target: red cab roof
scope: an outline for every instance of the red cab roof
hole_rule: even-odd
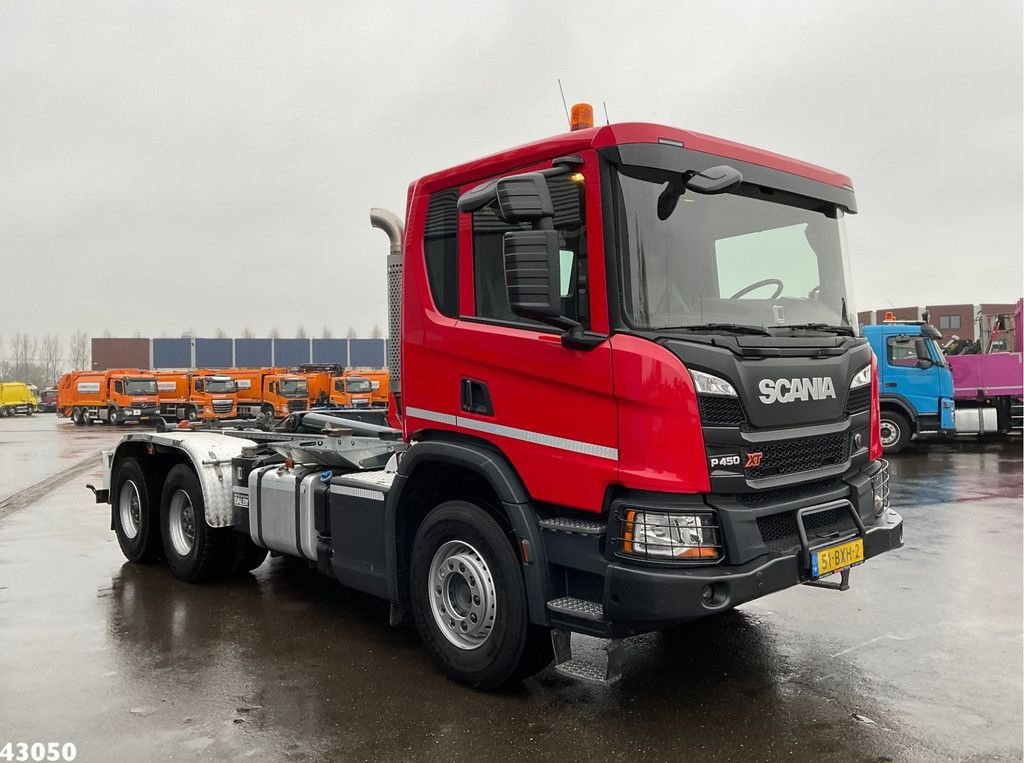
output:
[[[649,123],[619,123],[561,134],[512,148],[423,177],[417,182],[428,187],[447,186],[487,175],[486,169],[492,165],[497,172],[518,162],[523,166],[551,154],[568,154],[591,148],[597,149],[632,143],[657,143],[660,138],[682,143],[685,148],[762,166],[838,187],[853,189],[850,177],[819,166],[742,144],[690,131]]]

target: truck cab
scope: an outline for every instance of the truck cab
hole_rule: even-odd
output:
[[[347,375],[332,378],[331,402],[345,408],[369,408],[372,404],[373,387],[370,378],[357,374],[345,374]]]
[[[196,418],[207,419],[217,419],[234,418],[237,413],[237,386],[235,380],[224,374],[204,374],[196,373],[191,375],[191,394],[192,410],[197,412]]]
[[[10,417],[19,414],[30,416],[37,411],[39,402],[35,386],[20,382],[0,382],[0,417]]]
[[[919,434],[950,434],[955,431],[953,374],[938,342],[942,338],[937,329],[927,323],[887,321],[881,324],[865,326],[863,332],[878,360],[878,370],[880,402],[880,435],[884,452],[891,454],[898,453],[908,445],[912,437]]]
[[[306,411],[309,407],[309,387],[306,378],[302,375],[287,373],[271,373],[263,376],[263,411],[272,412],[274,416],[281,417],[297,412]]]

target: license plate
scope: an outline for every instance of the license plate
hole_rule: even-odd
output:
[[[249,509],[249,495],[235,494],[233,496],[233,504],[235,507]]]
[[[132,412],[133,415],[138,416],[139,416],[141,412],[140,409],[133,409]]]
[[[816,578],[858,564],[864,560],[863,539],[859,537],[855,540],[833,546],[812,553],[812,577]]]

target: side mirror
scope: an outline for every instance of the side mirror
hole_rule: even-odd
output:
[[[507,231],[503,239],[503,249],[506,287],[510,308],[517,316],[548,322],[556,321],[561,315],[560,280],[560,254],[557,231],[552,230]]]
[[[554,209],[545,177],[539,171],[501,178],[496,183],[496,192],[498,216],[506,222],[513,224],[522,222],[534,224],[546,218],[550,220],[554,215]]]
[[[693,175],[687,180],[685,185],[687,189],[703,194],[716,194],[721,193],[742,182],[743,176],[739,171],[729,165],[720,165],[703,170]]]
[[[934,362],[932,359],[928,350],[927,343],[922,339],[917,339],[915,342],[915,348],[917,359],[916,367],[923,369],[927,369],[933,366]]]

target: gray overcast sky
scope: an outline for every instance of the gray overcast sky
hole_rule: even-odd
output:
[[[385,237],[367,225],[371,205],[403,212],[408,182],[422,174],[565,129],[555,76],[561,76],[569,101],[606,102],[613,121],[656,121],[752,144],[839,170],[853,177],[861,213],[848,221],[858,306],[1014,300],[1022,290],[1022,21],[1021,2],[668,2],[663,4],[518,2],[512,3],[138,2],[29,0],[0,6],[0,334],[110,330],[115,335],[254,330],[292,334],[300,323],[315,334],[326,324],[341,334],[352,324],[363,334],[386,321],[384,279]]]

